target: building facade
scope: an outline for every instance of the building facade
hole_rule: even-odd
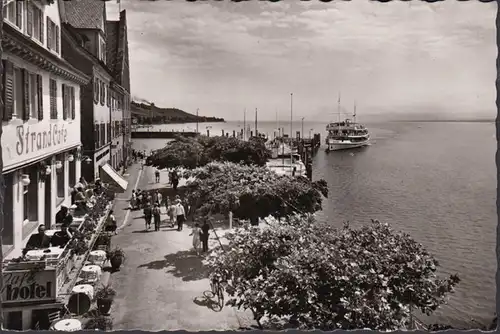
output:
[[[101,167],[111,162],[111,149],[113,128],[111,108],[111,88],[113,80],[112,72],[106,66],[106,46],[105,27],[106,17],[104,1],[87,0],[61,1],[62,12],[61,16],[63,20],[62,49],[63,57],[80,70],[92,78],[91,82],[82,88],[82,114],[81,131],[85,134],[82,138],[83,154],[82,175],[89,181],[99,177]]]
[[[2,92],[5,104],[2,119],[3,136],[1,141],[4,165],[2,173],[5,179],[4,228],[2,232],[3,254],[6,259],[19,256],[27,240],[40,224],[44,224],[48,229],[54,224],[55,214],[62,205],[70,205],[70,188],[77,183],[81,173],[80,152],[81,140],[80,124],[81,120],[80,85],[86,85],[91,78],[61,58],[61,25],[59,8],[57,0],[52,4],[36,1],[11,1],[4,3],[3,49],[2,60],[4,79]]]
[[[111,114],[114,119],[112,137],[112,155],[113,167],[116,169],[125,166],[130,162],[131,152],[131,122],[130,99],[130,75],[128,45],[126,14],[125,9],[119,13],[119,19],[115,21],[108,20],[106,23],[107,55],[107,64],[113,75],[115,82],[112,88],[112,110]]]

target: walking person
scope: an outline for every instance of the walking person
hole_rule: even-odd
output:
[[[179,182],[179,176],[176,170],[175,169],[172,173],[172,185],[174,190],[178,190],[177,189]]]
[[[210,227],[207,220],[205,219],[203,224],[201,228],[201,236],[202,248],[202,252],[205,253],[208,251],[208,247],[209,233]]]
[[[152,214],[153,214],[150,202],[147,202],[145,206],[143,212],[144,213],[146,229],[149,229],[151,224],[152,218]]]
[[[199,250],[200,242],[200,238],[201,230],[198,223],[195,223],[194,227],[191,234],[193,237],[192,241],[194,250],[196,251],[197,255],[200,255]]]
[[[160,207],[162,206],[163,202],[163,198],[161,193],[158,190],[156,191],[157,195],[157,201]]]
[[[185,222],[185,211],[180,199],[176,199],[175,210],[175,218],[177,222],[178,230],[178,231],[182,231],[183,227],[183,223]]]
[[[154,221],[155,231],[159,231],[160,230],[161,214],[160,208],[158,204],[159,203],[156,203],[153,209],[153,217]]]
[[[155,172],[155,177],[156,183],[159,183],[160,181],[160,172],[157,168]]]

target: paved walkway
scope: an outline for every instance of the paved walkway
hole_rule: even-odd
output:
[[[251,312],[241,312],[229,307],[224,307],[221,311],[213,310],[211,302],[202,294],[209,289],[206,269],[202,261],[192,250],[191,229],[187,226],[180,232],[163,225],[160,231],[146,230],[141,211],[132,211],[122,225],[123,229],[113,238],[112,243],[120,247],[125,251],[127,258],[121,270],[111,275],[110,281],[117,294],[111,312],[114,324],[113,329],[120,330],[138,329],[143,330],[186,330],[190,331],[207,330],[233,330],[253,324]],[[154,185],[154,168],[145,166],[137,188],[150,190]],[[210,242],[211,247],[218,243],[213,237]],[[162,184],[168,182],[167,177],[162,176]],[[116,212],[119,226],[123,223]]]

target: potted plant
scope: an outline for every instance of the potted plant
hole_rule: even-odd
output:
[[[125,258],[125,254],[123,250],[121,248],[117,247],[107,252],[107,258],[110,260],[111,266],[113,270],[114,271],[118,270],[121,266]]]
[[[104,246],[109,247],[111,242],[111,235],[110,235],[106,233],[100,233],[97,238],[95,244],[97,249],[97,246]]]
[[[108,318],[100,314],[97,314],[89,319],[86,323],[84,327],[86,328],[84,329],[95,330],[100,330],[105,331],[112,330],[113,325],[111,319]]]
[[[96,292],[95,297],[96,302],[99,313],[104,314],[108,314],[112,304],[114,298],[116,294],[116,291],[110,287],[109,283],[108,285],[103,285],[102,287],[98,288]]]

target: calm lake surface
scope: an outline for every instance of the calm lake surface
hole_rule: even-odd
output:
[[[314,179],[323,178],[328,182],[330,191],[329,198],[324,201],[322,210],[317,218],[339,226],[346,220],[354,224],[368,224],[371,218],[390,223],[394,228],[408,233],[427,248],[441,263],[440,273],[447,274],[458,273],[462,280],[454,294],[450,296],[449,304],[434,313],[440,322],[459,324],[470,323],[470,317],[481,323],[490,323],[495,311],[496,235],[497,220],[496,205],[495,125],[491,123],[399,122],[367,123],[372,135],[372,146],[352,151],[326,153],[322,147],[314,159]],[[199,123],[200,132],[205,133],[208,125],[212,135],[220,135],[223,128],[226,132],[239,131],[243,126],[243,122]],[[163,147],[168,140],[148,139],[133,140],[134,149],[148,151]],[[325,123],[312,123],[304,122],[304,134],[321,133],[323,144],[325,136]],[[154,129],[194,131],[197,124],[156,125]],[[277,125],[273,122],[259,122],[259,131],[272,135]],[[280,126],[285,128],[285,133],[290,133],[290,124],[282,122]],[[301,130],[301,123],[293,123],[293,133]]]

